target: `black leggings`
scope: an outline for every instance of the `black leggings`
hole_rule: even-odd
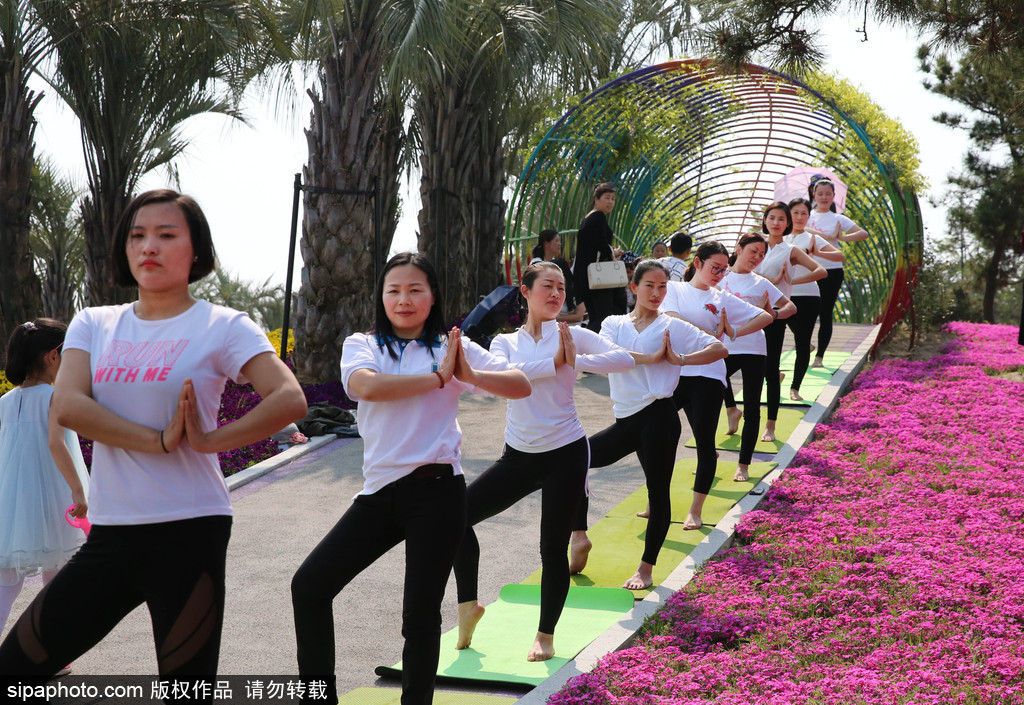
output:
[[[780,378],[780,365],[785,333],[787,325],[785,319],[780,319],[773,322],[764,329],[766,341],[765,376],[765,382],[767,402],[767,420],[777,421],[780,403],[781,384]]]
[[[826,278],[818,281],[820,295],[819,324],[816,357],[823,357],[831,340],[833,329],[833,312],[844,278],[844,268],[828,269]]]
[[[453,560],[465,527],[466,487],[464,475],[450,475],[438,478],[417,479],[409,476],[390,484],[371,495],[358,495],[345,513],[299,567],[291,583],[299,673],[305,678],[324,678],[329,684],[328,700],[333,703],[337,698],[334,674],[336,662],[332,600],[353,578],[404,539],[407,548],[402,617],[403,653],[401,705],[428,705],[432,700],[440,647],[441,605]]]
[[[673,401],[677,410],[682,409],[695,436],[697,457],[696,477],[693,489],[695,493],[708,494],[713,484],[717,468],[716,433],[722,405],[724,386],[719,380],[705,377],[681,376],[673,396]]]
[[[503,511],[538,489],[542,490],[540,548],[542,568],[540,617],[538,631],[552,635],[564,606],[569,587],[569,566],[567,551],[571,530],[584,489],[589,457],[587,438],[581,438],[562,447],[542,453],[527,453],[505,446],[502,456],[470,484],[467,491],[467,527],[454,564],[459,603],[477,600],[480,550],[478,541],[472,526]]]
[[[786,319],[787,324],[794,336],[796,355],[791,389],[799,391],[803,379],[810,362],[810,344],[815,323],[818,317],[820,304],[818,296],[795,296],[791,299],[796,306],[797,311],[794,315]]]
[[[744,408],[743,429],[738,464],[750,465],[760,428],[760,400],[765,378],[765,356],[753,354],[731,354],[725,359],[728,378],[737,371],[742,372],[742,388]],[[726,384],[724,392],[725,407],[733,409],[736,405],[730,385]]]
[[[616,419],[614,424],[590,437],[590,468],[608,466],[635,451],[645,474],[650,512],[642,561],[654,565],[666,537],[671,520],[670,486],[681,427],[677,410],[671,398],[656,400],[638,412],[626,418]],[[580,505],[574,529],[585,529],[589,501],[585,496]]]
[[[162,678],[214,676],[217,671],[224,608],[226,552],[232,525],[231,516],[208,516],[177,521],[135,525],[94,525],[85,544],[30,604],[0,647],[0,675],[51,676],[93,647],[139,604],[148,604],[154,633],[159,674]]]
[[[613,289],[599,289],[597,290],[588,290],[584,298],[588,319],[587,328],[596,333],[600,333],[601,327],[605,318],[616,313],[625,313],[625,309],[618,312]]]

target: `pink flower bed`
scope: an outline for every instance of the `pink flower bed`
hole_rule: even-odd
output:
[[[606,656],[592,672],[576,678],[548,701],[554,705],[731,703],[823,703],[1024,703],[1024,385],[985,373],[1024,367],[1024,347],[1017,345],[1015,327],[955,323],[948,326],[958,340],[929,362],[881,361],[860,375],[829,424],[817,427],[815,439],[775,483],[758,510],[745,515],[737,534],[737,544],[710,563],[647,624],[635,647]]]

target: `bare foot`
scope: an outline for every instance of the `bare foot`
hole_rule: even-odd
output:
[[[766,442],[775,442],[775,421],[767,421],[765,429],[761,437],[761,441]]]
[[[553,634],[549,634],[538,632],[534,644],[528,653],[527,660],[532,662],[549,660],[554,656],[553,639]]]
[[[783,380],[784,381],[786,375],[785,372],[780,371],[779,374],[779,378],[780,384]]]
[[[703,524],[700,515],[695,515],[690,511],[682,527],[685,530],[695,530],[701,528]]]
[[[798,390],[790,388],[790,399],[793,401],[803,401],[804,399],[800,394]]]
[[[642,518],[650,518],[650,507],[649,502],[645,509],[641,512],[637,512],[635,516]]]
[[[733,480],[736,482],[745,482],[749,481],[748,466],[738,465]]]
[[[622,587],[629,590],[644,590],[649,589],[653,583],[652,571],[654,566],[645,562],[641,562],[635,574],[624,583]]]
[[[580,574],[585,568],[588,561],[589,553],[592,548],[592,543],[586,535],[587,534],[581,532],[582,536],[578,538],[575,537],[571,544],[571,554],[569,570],[571,574]]]
[[[728,424],[727,435],[735,435],[738,431],[739,423],[743,415],[743,411],[737,407],[729,407],[727,410],[727,414]]]
[[[469,647],[477,624],[482,617],[485,611],[484,607],[479,601],[473,600],[458,604],[458,635],[456,649],[461,650]]]
[[[823,359],[819,357],[815,357],[813,362],[812,365],[813,368],[823,368]]]
[[[816,345],[812,344],[809,347],[809,352],[814,352],[812,351],[816,350]]]

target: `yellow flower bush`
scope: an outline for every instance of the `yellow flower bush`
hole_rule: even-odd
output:
[[[281,345],[282,329],[275,329],[267,333],[267,335],[279,357],[280,355]],[[287,354],[291,354],[294,349],[295,341],[293,331],[289,330],[287,349]]]
[[[14,386],[6,377],[3,371],[0,371],[0,396],[11,390]]]

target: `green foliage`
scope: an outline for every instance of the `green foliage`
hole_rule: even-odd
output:
[[[38,273],[43,284],[43,314],[67,322],[84,304],[83,299],[85,280],[85,245],[81,213],[78,207],[80,193],[69,179],[61,176],[51,160],[39,159],[34,170],[30,241]]]
[[[267,332],[282,328],[283,320],[284,291],[281,285],[271,286],[269,278],[261,284],[243,280],[224,269],[217,269],[209,276],[190,285],[190,292],[194,297],[245,312]]]

